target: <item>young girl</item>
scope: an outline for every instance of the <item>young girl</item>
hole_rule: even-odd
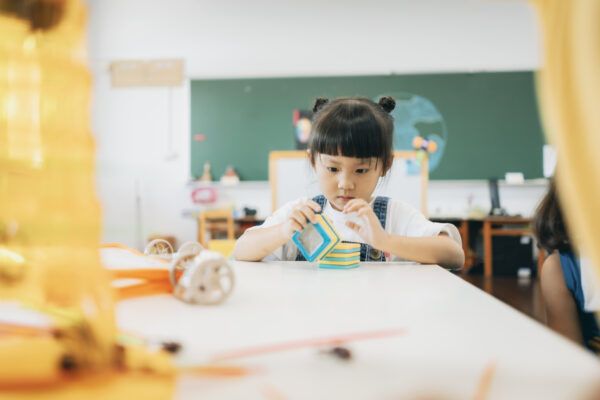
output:
[[[600,332],[594,313],[586,311],[586,285],[593,285],[592,277],[586,278],[586,268],[575,253],[567,233],[554,181],[551,180],[549,190],[539,205],[534,218],[534,232],[538,241],[538,245],[550,254],[544,262],[541,274],[541,285],[548,326],[559,333],[582,345],[596,352],[600,352]]]
[[[291,240],[294,233],[301,230],[310,222],[314,222],[316,213],[324,213],[333,223],[342,240],[361,243],[361,261],[409,260],[429,264],[438,264],[448,268],[461,268],[465,260],[458,231],[453,225],[430,222],[419,212],[407,204],[384,197],[373,198],[373,193],[380,179],[389,171],[393,161],[393,119],[389,113],[395,108],[395,101],[390,97],[383,97],[378,104],[366,98],[341,98],[330,101],[320,98],[315,102],[313,126],[308,148],[310,162],[315,172],[322,194],[312,199],[299,199],[284,205],[260,226],[249,229],[238,239],[234,253],[235,259],[248,261],[271,260],[305,260]]]

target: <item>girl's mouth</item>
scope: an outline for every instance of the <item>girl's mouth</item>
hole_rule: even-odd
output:
[[[351,196],[338,196],[338,199],[342,201],[345,201],[346,202],[351,200],[355,198]]]

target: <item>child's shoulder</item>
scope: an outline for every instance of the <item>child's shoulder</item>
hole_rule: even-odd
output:
[[[563,290],[568,290],[574,295],[577,300],[581,285],[581,278],[578,259],[573,253],[555,251],[545,259],[542,267],[541,278],[542,284],[547,289],[555,291]]]
[[[460,234],[458,230],[453,224],[447,223],[432,222],[421,212],[413,206],[405,202],[397,200],[390,200],[388,208],[388,219],[389,229],[397,234],[407,236],[437,236],[442,233],[446,234],[452,239],[460,244],[461,240]]]
[[[406,217],[414,215],[418,215],[422,213],[411,205],[403,201],[397,199],[389,198],[388,201],[388,214],[400,215],[401,216]]]
[[[306,197],[302,197],[294,200],[291,200],[285,203],[278,208],[274,213],[274,215],[277,214],[281,214],[285,215],[290,213],[295,207],[307,201],[309,199]]]
[[[281,206],[272,214],[266,218],[264,222],[260,227],[268,227],[285,221],[289,216],[295,207],[300,204],[304,201],[306,201],[306,198],[301,198],[293,200],[285,203]]]

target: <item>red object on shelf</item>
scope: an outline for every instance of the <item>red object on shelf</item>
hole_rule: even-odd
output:
[[[197,204],[209,204],[214,203],[217,199],[217,192],[216,188],[212,187],[201,187],[194,189],[191,193],[191,197],[193,202]]]

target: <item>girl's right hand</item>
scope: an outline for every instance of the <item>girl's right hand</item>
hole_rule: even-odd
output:
[[[287,220],[281,225],[282,233],[288,240],[291,239],[295,232],[303,230],[309,222],[312,223],[316,223],[316,213],[321,211],[321,206],[312,200],[307,200],[300,203],[293,208]]]

